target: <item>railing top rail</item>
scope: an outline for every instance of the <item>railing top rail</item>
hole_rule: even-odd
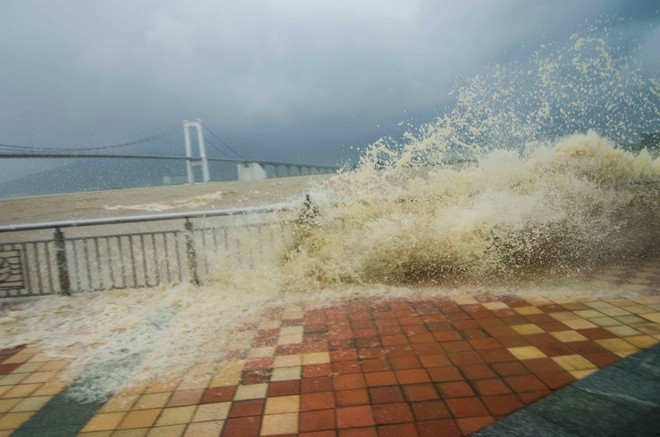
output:
[[[174,220],[209,217],[234,216],[247,214],[280,212],[291,211],[295,207],[291,204],[269,205],[268,206],[210,210],[187,212],[156,214],[151,214],[117,217],[74,220],[51,222],[20,224],[0,226],[0,233],[5,232],[25,231],[45,229],[78,227],[142,222]]]

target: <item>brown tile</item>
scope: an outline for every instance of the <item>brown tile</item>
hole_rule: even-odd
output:
[[[478,417],[460,418],[456,421],[458,425],[462,432],[466,435],[470,435],[494,423],[495,421],[493,417],[489,416],[481,416],[483,417]]]
[[[427,384],[405,385],[403,389],[405,397],[408,402],[425,401],[439,399],[439,396],[433,384],[429,383]]]
[[[267,391],[267,396],[270,397],[282,396],[295,395],[300,393],[300,380],[287,380],[283,381],[273,381],[269,383]]]
[[[435,420],[440,419],[450,418],[451,415],[444,401],[440,400],[432,400],[434,401],[414,402],[410,403],[414,416],[417,421]]]
[[[568,344],[560,343],[548,343],[546,344],[540,344],[536,346],[549,357],[554,357],[564,355],[570,355],[575,352],[570,348]]]
[[[335,400],[338,406],[347,406],[364,405],[369,404],[369,398],[368,393],[366,389],[356,389],[354,390],[344,390],[335,392]]]
[[[461,437],[464,435],[454,420],[448,420],[437,420],[419,423],[416,424],[418,431],[421,437]]]
[[[482,396],[508,394],[512,392],[509,388],[502,380],[493,378],[494,379],[486,379],[473,381],[472,383],[478,393]]]
[[[387,386],[383,387],[374,387],[368,389],[370,399],[372,404],[380,404],[400,402],[404,401],[403,394],[399,386]]]
[[[607,366],[616,362],[621,358],[609,351],[603,351],[605,352],[588,353],[584,353],[583,356],[588,360],[600,368]]]
[[[385,371],[381,372],[365,373],[364,375],[365,381],[367,386],[371,387],[375,386],[392,385],[397,383],[397,381],[395,373],[391,371]]]
[[[325,409],[335,408],[335,398],[333,392],[321,392],[319,393],[313,393],[305,394],[301,395],[300,402],[300,411],[320,410]]]
[[[150,410],[142,410],[132,411],[128,412],[120,424],[118,428],[119,429],[147,428],[152,426],[155,422],[159,415],[162,409],[152,409]]]
[[[403,402],[398,403],[393,403],[372,405],[373,414],[375,422],[379,425],[407,422],[412,422],[414,419],[411,411],[407,403]]]
[[[265,403],[265,399],[255,399],[249,400],[239,401],[233,402],[229,411],[228,417],[232,418],[236,417],[257,416],[263,414]]]
[[[174,391],[167,404],[168,408],[169,407],[191,405],[198,404],[204,393],[204,389],[196,389],[194,390],[186,390]]]
[[[347,428],[366,427],[375,425],[375,423],[371,406],[356,406],[352,407],[336,408],[337,426],[339,428]]]
[[[492,416],[505,416],[525,406],[515,394],[501,394],[499,395],[485,396],[481,397],[481,400]]]
[[[299,418],[299,428],[300,432],[304,432],[324,430],[331,430],[336,427],[335,416],[335,410],[331,409],[327,409],[325,410],[317,410],[301,412]]]
[[[446,402],[454,417],[460,418],[469,417],[480,417],[487,416],[488,412],[485,407],[479,399],[475,397],[466,397],[464,398],[459,398],[447,399]]]
[[[251,416],[249,417],[231,418],[226,421],[222,434],[222,436],[233,437],[258,437],[261,424],[261,416]]]
[[[227,386],[225,387],[217,387],[206,389],[204,392],[200,403],[205,403],[224,402],[233,400],[236,392],[237,386]]]
[[[437,384],[438,389],[443,398],[448,398],[465,397],[474,396],[474,392],[471,387],[467,382],[463,381],[457,381],[451,382],[441,383]]]

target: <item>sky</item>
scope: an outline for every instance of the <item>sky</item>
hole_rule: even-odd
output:
[[[180,129],[180,133],[152,146],[154,153],[183,153],[183,120],[198,118],[235,150],[247,158],[321,164],[339,164],[354,151],[393,131],[398,122],[410,120],[427,121],[452,99],[450,92],[457,83],[480,72],[486,66],[527,58],[543,42],[565,40],[588,23],[603,16],[623,18],[616,25],[633,44],[641,46],[643,61],[657,62],[660,41],[660,8],[656,1],[618,0],[361,0],[284,0],[242,1],[210,0],[180,1],[168,0],[4,0],[0,6],[0,144],[52,147],[95,146],[122,143],[172,129]],[[0,160],[0,182],[23,175],[52,163]],[[120,149],[127,154],[146,149]]]

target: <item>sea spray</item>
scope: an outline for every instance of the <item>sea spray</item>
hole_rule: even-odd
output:
[[[30,343],[49,355],[67,357],[71,363],[60,376],[69,381],[89,367],[104,370],[125,358],[128,370],[80,380],[75,396],[86,401],[102,399],[118,387],[166,379],[204,380],[228,368],[232,350],[250,345],[249,333],[238,330],[246,323],[260,324],[265,309],[282,305],[331,305],[346,298],[415,297],[480,293],[533,295],[552,297],[625,297],[620,289],[580,275],[609,264],[658,262],[660,162],[652,153],[623,151],[642,133],[660,130],[658,79],[647,80],[629,56],[613,55],[603,36],[577,36],[565,48],[549,45],[528,62],[490,68],[455,91],[456,105],[432,121],[410,130],[399,139],[381,139],[366,150],[356,170],[343,172],[311,192],[311,205],[301,206],[299,221],[285,225],[279,239],[266,241],[257,236],[231,251],[218,254],[212,281],[198,288],[185,283],[174,287],[78,294],[69,298],[54,296],[31,301],[2,315],[0,322],[0,348]],[[162,317],[169,322],[149,330],[144,326]],[[260,252],[258,263],[250,254]]]

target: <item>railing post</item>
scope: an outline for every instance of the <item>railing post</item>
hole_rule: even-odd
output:
[[[190,271],[191,278],[191,282],[196,285],[199,285],[199,281],[197,267],[197,259],[195,250],[194,245],[192,233],[193,227],[192,223],[189,218],[187,218],[184,226],[186,231],[185,234],[187,253],[188,262],[188,266]]]
[[[60,293],[67,296],[71,296],[70,284],[70,280],[66,255],[65,244],[65,238],[63,233],[59,227],[56,227],[54,234],[54,239],[56,250],[56,260],[60,289]]]

